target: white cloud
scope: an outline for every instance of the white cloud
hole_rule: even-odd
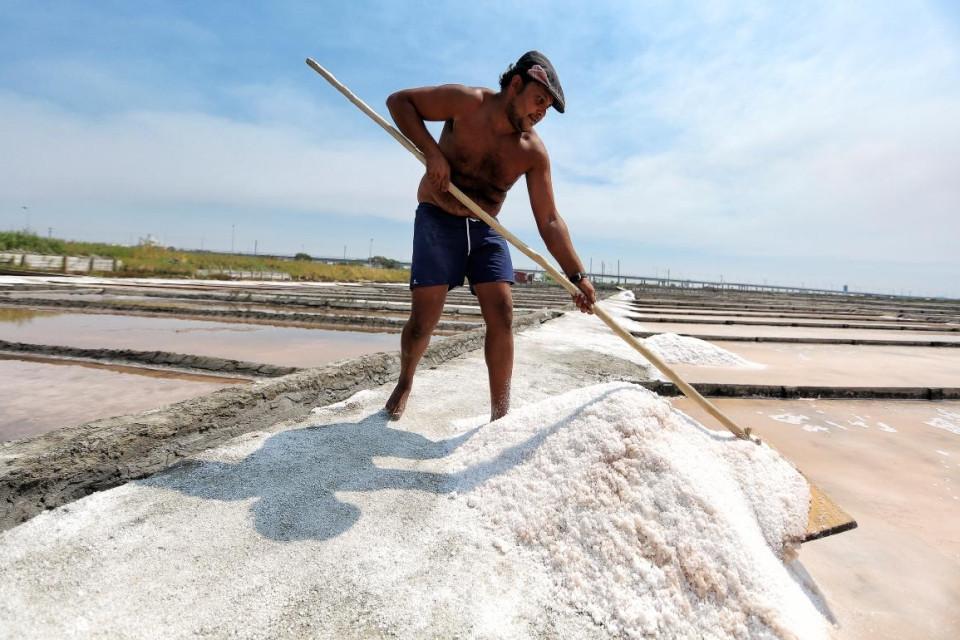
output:
[[[302,131],[280,123],[251,124],[194,112],[130,112],[102,118],[65,113],[46,104],[0,95],[0,118],[4,122],[3,147],[17,150],[0,158],[0,194],[9,202],[39,202],[67,209],[75,201],[97,201],[109,209],[124,205],[133,209],[175,207],[185,203],[312,212],[328,212],[408,219],[420,171],[418,163],[392,141],[349,140],[334,134],[327,143],[314,131]],[[336,122],[316,121],[314,127],[337,129]]]
[[[720,27],[712,29],[701,15],[701,24],[672,30],[684,36],[673,42],[670,35],[623,64],[624,75],[602,88],[592,107],[607,108],[602,121],[584,128],[594,140],[572,134],[574,142],[555,145],[555,164],[571,175],[605,177],[602,183],[558,181],[559,200],[574,225],[581,214],[595,228],[607,228],[612,239],[627,234],[651,243],[727,251],[735,255],[821,256],[918,261],[956,260],[955,238],[960,237],[960,184],[955,171],[960,165],[960,72],[956,44],[946,39],[932,16],[917,11],[905,19],[890,11],[877,18],[866,11],[826,10],[796,17],[797,24],[783,26],[784,15],[727,18],[711,16]],[[624,140],[643,140],[652,114],[672,135],[667,145],[618,158],[617,147]],[[690,45],[689,32],[696,32],[706,43]],[[604,161],[601,153],[613,149],[614,161]],[[556,138],[565,136],[557,125]],[[786,40],[770,42],[777,34]]]

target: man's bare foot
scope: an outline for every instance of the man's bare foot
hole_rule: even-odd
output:
[[[402,385],[398,383],[387,402],[385,408],[391,420],[397,420],[402,416],[411,388],[409,385]]]
[[[491,410],[491,422],[499,419],[505,416],[509,410],[509,397],[492,403]]]

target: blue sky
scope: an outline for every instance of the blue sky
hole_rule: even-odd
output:
[[[531,47],[547,52],[557,68],[567,96],[567,114],[552,113],[537,127],[551,154],[557,202],[583,259],[624,273],[762,282],[960,297],[960,13],[952,2],[743,3],[739,2],[509,3],[377,2],[0,2],[0,228],[31,228],[63,237],[127,242],[150,233],[175,246],[229,249],[234,224],[237,249],[269,252],[366,257],[373,240],[373,253],[409,259],[419,164],[302,62],[315,57],[383,115],[385,97],[398,88],[449,82],[492,87],[506,66]],[[500,220],[543,253],[521,180],[510,195]]]

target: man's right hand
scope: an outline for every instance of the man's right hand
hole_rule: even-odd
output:
[[[576,285],[581,292],[573,296],[573,301],[582,313],[593,314],[593,307],[596,303],[596,293],[592,283],[584,276]]]
[[[448,161],[438,149],[426,155],[426,174],[430,182],[438,192],[445,193],[449,189],[451,169]]]

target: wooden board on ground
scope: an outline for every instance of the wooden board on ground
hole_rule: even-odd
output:
[[[853,529],[858,526],[856,521],[836,504],[821,490],[808,480],[811,496],[806,534],[802,542],[807,542]]]

